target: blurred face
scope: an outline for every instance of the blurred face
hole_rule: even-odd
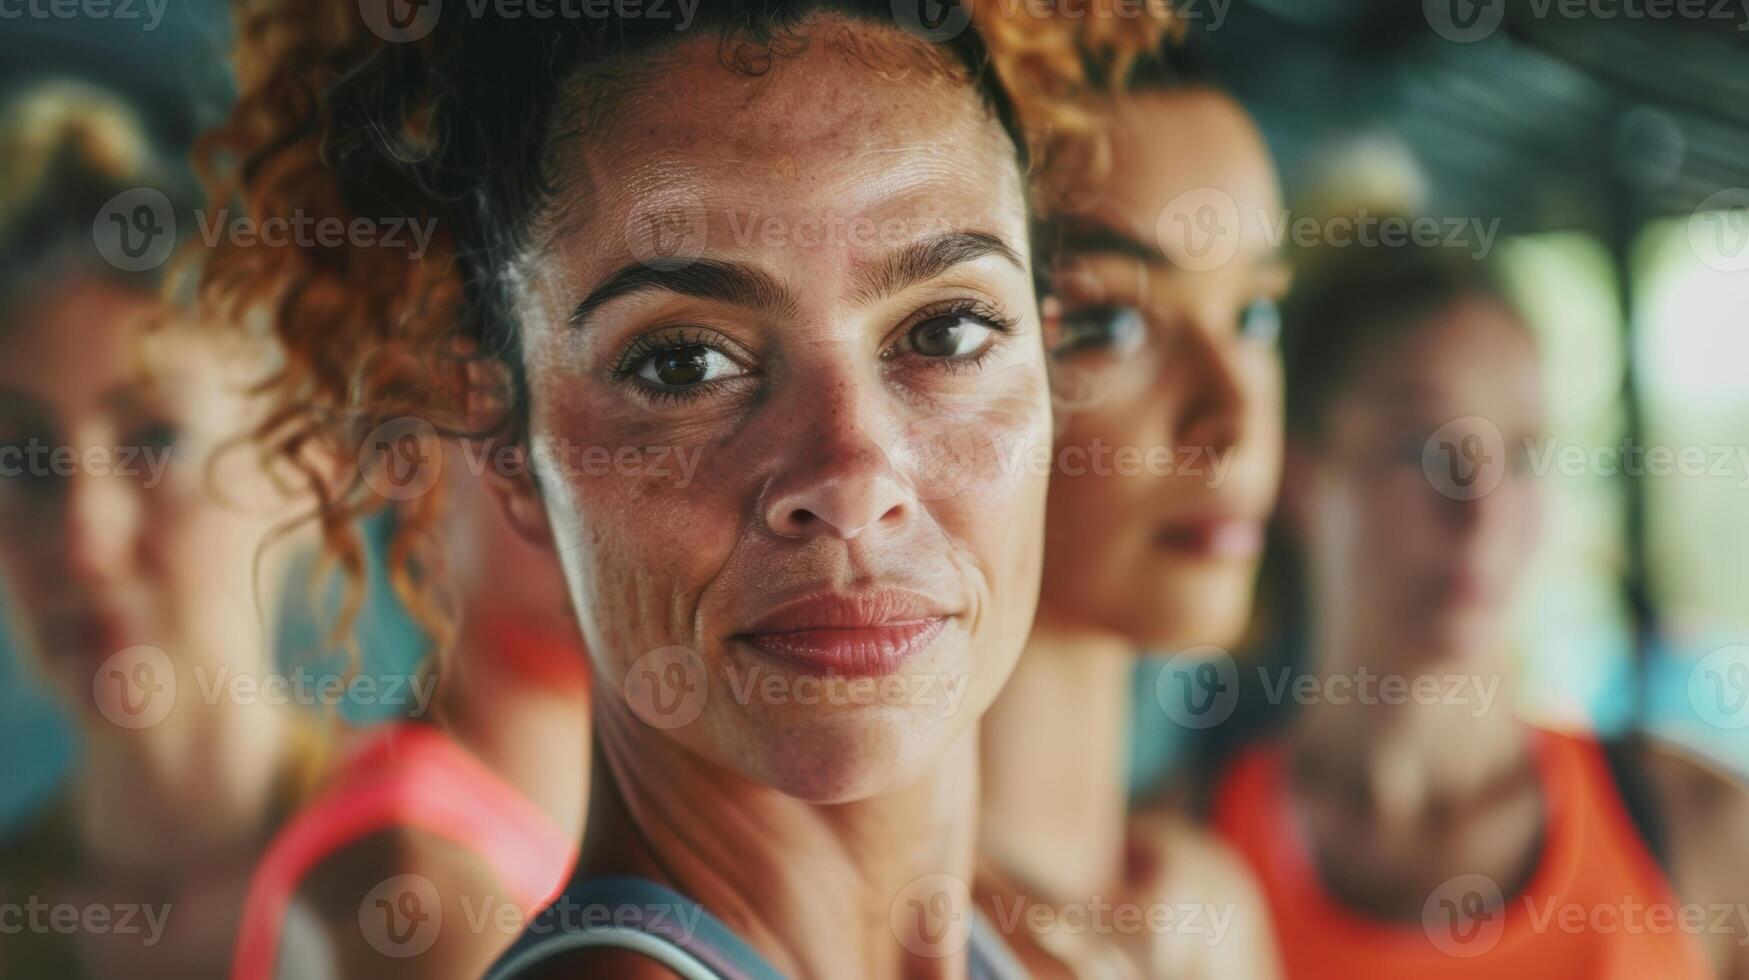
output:
[[[15,304],[0,335],[0,558],[8,599],[45,676],[73,705],[94,706],[92,680],[107,657],[139,644],[160,648],[178,670],[196,665],[257,669],[265,653],[252,587],[255,551],[274,520],[260,510],[264,488],[259,475],[236,465],[220,466],[214,477],[237,504],[221,505],[209,493],[205,470],[216,446],[246,414],[242,396],[224,385],[226,366],[216,351],[181,328],[143,339],[138,324],[154,308],[152,299],[97,278],[60,281]]]
[[[1266,218],[1281,211],[1276,176],[1265,146],[1245,111],[1220,93],[1189,91],[1138,95],[1117,113],[1112,176],[1097,192],[1071,197],[1063,253],[1051,279],[1064,307],[1061,341],[1053,352],[1062,412],[1048,512],[1042,615],[1119,633],[1139,644],[1163,649],[1234,641],[1247,619],[1266,518],[1277,490],[1281,451],[1277,300],[1288,284],[1287,270],[1271,244]]]
[[[1293,514],[1307,557],[1317,615],[1340,649],[1376,651],[1421,666],[1496,654],[1507,633],[1511,597],[1541,528],[1540,493],[1525,463],[1527,441],[1540,439],[1544,424],[1537,354],[1523,326],[1495,300],[1473,297],[1369,350],[1355,368],[1352,382],[1329,410],[1324,445],[1294,448]],[[1348,669],[1359,664],[1323,665]]]
[[[809,801],[853,800],[913,783],[975,722],[1003,682],[1030,626],[1038,584],[1045,477],[1011,458],[1049,441],[1049,400],[1040,325],[1029,277],[1024,191],[1012,144],[965,84],[940,76],[901,33],[821,21],[806,53],[780,59],[757,80],[721,68],[714,43],[688,43],[561,167],[568,198],[527,260],[519,312],[530,397],[530,454],[600,682],[597,712],[604,731],[673,740],[706,759]],[[902,65],[883,73],[839,52],[841,32]]]

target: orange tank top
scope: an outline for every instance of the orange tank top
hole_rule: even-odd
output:
[[[1430,894],[1419,923],[1382,922],[1346,908],[1323,890],[1307,842],[1293,817],[1282,747],[1266,743],[1242,755],[1216,790],[1214,815],[1217,830],[1244,855],[1258,877],[1272,917],[1284,971],[1289,980],[1416,977],[1429,980],[1583,978],[1590,980],[1643,980],[1711,977],[1712,971],[1695,932],[1708,926],[1704,909],[1682,906],[1630,818],[1595,739],[1537,730],[1535,747],[1548,813],[1544,851],[1527,887],[1520,894],[1502,897],[1498,887],[1480,875],[1457,876]]]

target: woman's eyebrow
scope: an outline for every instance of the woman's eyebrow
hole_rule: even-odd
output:
[[[1080,215],[1063,220],[1056,243],[1056,251],[1059,256],[1079,255],[1083,256],[1106,255],[1138,259],[1146,263],[1172,265],[1171,260],[1159,247],[1096,217]]]
[[[1017,251],[996,235],[977,231],[960,231],[940,234],[900,247],[855,275],[856,289],[852,296],[853,301],[863,303],[894,294],[910,286],[939,276],[954,266],[992,255],[1001,256],[1024,274],[1027,265]]]
[[[778,315],[792,314],[798,307],[796,300],[777,279],[760,269],[741,263],[717,260],[680,258],[663,261],[666,269],[640,263],[622,268],[608,277],[576,306],[567,323],[580,328],[598,308],[616,298],[644,291],[664,291],[758,310]]]

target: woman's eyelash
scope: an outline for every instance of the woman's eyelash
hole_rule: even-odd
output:
[[[1020,318],[1006,313],[986,301],[964,299],[949,302],[926,308],[911,316],[901,332],[901,341],[908,339],[912,331],[922,324],[934,319],[950,316],[962,316],[974,319],[1000,334],[1011,334],[1019,327]],[[959,364],[976,363],[988,354],[987,350],[975,356],[958,360]],[[883,360],[900,351],[895,347],[882,354]],[[930,358],[936,361],[949,362],[944,358]]]
[[[722,350],[725,346],[714,333],[694,328],[677,327],[656,332],[638,335],[625,344],[614,360],[613,375],[615,381],[622,381],[634,377],[644,362],[652,355],[670,350],[693,347],[705,347]]]
[[[696,328],[676,327],[632,337],[614,358],[611,376],[615,383],[636,383],[644,396],[653,400],[675,402],[690,400],[707,394],[724,382],[707,381],[680,388],[666,388],[648,384],[638,384],[640,370],[652,356],[677,349],[697,347],[711,348],[735,359],[741,359],[715,332]],[[1012,334],[1018,327],[1021,320],[984,301],[964,299],[925,308],[912,316],[902,335],[905,339],[916,327],[933,319],[955,316],[972,318],[998,334]],[[995,352],[995,344],[986,344],[980,352],[960,358],[930,357],[931,364],[949,372],[958,372],[976,368]],[[900,351],[897,347],[883,354],[883,359]]]
[[[935,317],[950,315],[961,315],[973,317],[1002,333],[1012,333],[1020,324],[1019,317],[1008,314],[989,303],[978,300],[959,300],[939,309],[926,312],[918,318],[918,322]]]

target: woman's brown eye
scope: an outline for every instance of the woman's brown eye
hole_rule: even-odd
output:
[[[928,357],[963,357],[977,352],[989,342],[993,329],[978,319],[966,314],[955,313],[933,317],[916,325],[910,332],[910,345],[915,352]]]
[[[739,373],[739,368],[731,359],[713,348],[697,344],[666,348],[651,354],[636,373],[640,378],[654,385],[665,388],[685,388]]]

